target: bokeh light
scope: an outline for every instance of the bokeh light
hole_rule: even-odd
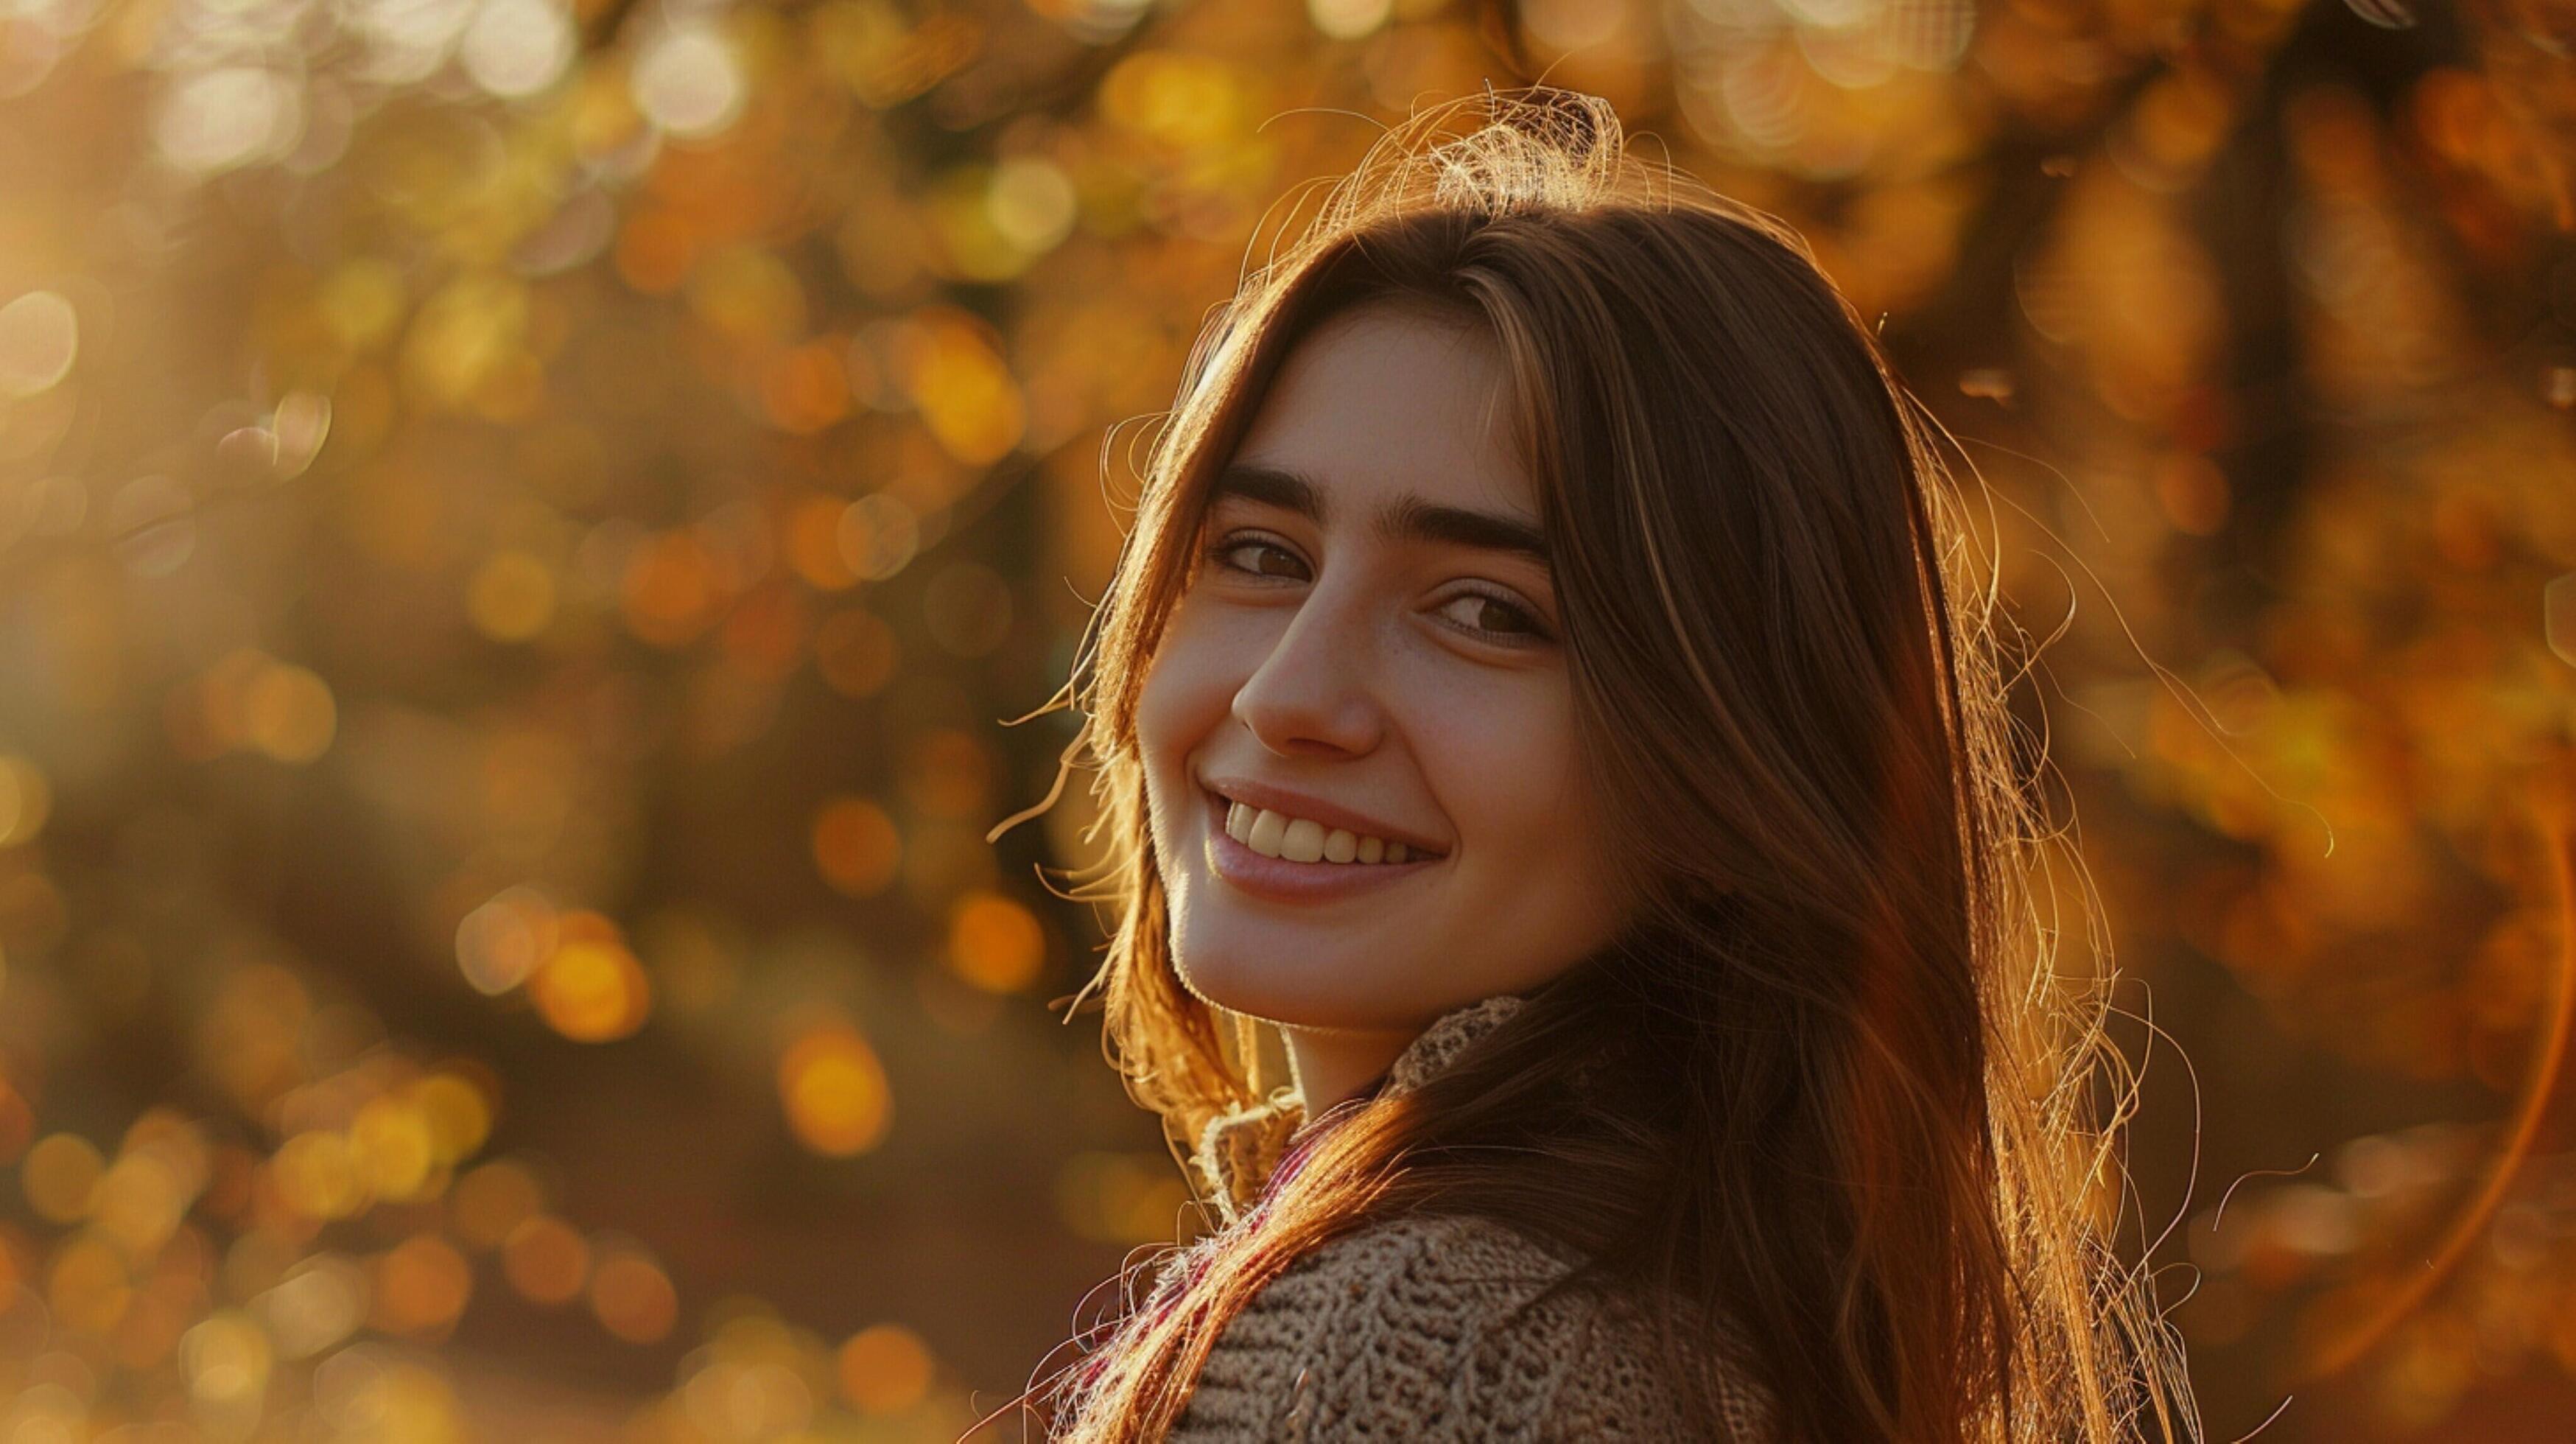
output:
[[[59,384],[69,374],[80,346],[77,310],[65,297],[50,291],[38,290],[25,293],[0,305],[0,395],[15,400],[35,396]]]
[[[646,974],[632,953],[616,937],[576,927],[583,920],[602,926],[606,921],[593,912],[569,918],[564,937],[528,980],[528,991],[541,1017],[562,1036],[580,1042],[599,1043],[624,1038],[640,1028],[650,1013],[651,989]]]
[[[593,1312],[608,1332],[629,1343],[648,1344],[660,1341],[676,1324],[678,1301],[668,1276],[647,1254],[628,1246],[610,1246],[598,1256],[592,1270],[587,1295]]]
[[[869,1326],[848,1337],[836,1352],[836,1379],[845,1398],[865,1415],[897,1414],[918,1404],[930,1385],[933,1368],[932,1356],[917,1335],[900,1324],[886,1323]]]
[[[1037,978],[1045,956],[1045,939],[1041,925],[1025,906],[1013,898],[991,893],[972,893],[959,900],[951,920],[947,961],[959,976],[975,986],[991,992],[1009,992],[1025,988]]]
[[[891,1102],[884,1068],[864,1036],[846,1024],[822,1024],[805,1029],[785,1048],[778,1066],[779,1092],[789,1121],[799,1141],[817,1152],[836,1155],[858,1154],[878,1145],[891,1123]]]
[[[815,817],[812,844],[817,867],[833,887],[857,897],[880,892],[894,879],[902,851],[898,826],[880,805],[867,797],[843,797],[828,801]]]
[[[504,1272],[511,1286],[531,1302],[548,1305],[564,1304],[580,1296],[588,1280],[591,1250],[579,1231],[560,1220],[540,1215],[525,1218],[509,1232],[504,1244]]]

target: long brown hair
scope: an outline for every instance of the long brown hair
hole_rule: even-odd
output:
[[[1084,717],[1048,797],[998,832],[1054,804],[1071,767],[1093,770],[1095,865],[1069,874],[1115,921],[1098,975],[1111,1061],[1185,1151],[1212,1117],[1261,1103],[1254,1025],[1186,991],[1174,969],[1134,729],[1139,690],[1165,620],[1190,580],[1208,481],[1229,457],[1284,355],[1326,315],[1368,303],[1434,307],[1486,326],[1506,356],[1519,446],[1538,488],[1568,645],[1582,755],[1641,903],[1630,928],[1541,989],[1481,1046],[1419,1088],[1348,1112],[1159,1316],[1131,1316],[1083,1377],[1086,1438],[1156,1439],[1171,1425],[1222,1325],[1294,1258],[1344,1233],[1396,1215],[1473,1212],[1589,1260],[1565,1285],[1621,1289],[1653,1310],[1662,1365],[1700,1437],[1722,1437],[1709,1380],[1718,1328],[1736,1324],[1791,1439],[2059,1441],[2200,1437],[2177,1341],[2156,1308],[2146,1263],[2123,1268],[2110,1244],[2123,1193],[2117,1128],[2136,1081],[2104,1034],[2108,981],[2060,976],[2051,829],[2033,794],[2042,758],[2016,757],[1994,605],[1931,419],[1788,225],[1631,153],[1607,102],[1533,86],[1433,105],[1384,134],[1295,239],[1276,247],[1202,333],[1147,463],[1132,529],[1053,709]]]

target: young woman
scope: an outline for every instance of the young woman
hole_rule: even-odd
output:
[[[1390,132],[1200,338],[1112,581],[1056,706],[1085,717],[1065,764],[1093,767],[1105,861],[1075,894],[1111,905],[1104,1026],[1131,1095],[1162,1116],[1221,1225],[1175,1256],[1048,1389],[1056,1439],[1582,1439],[2032,1441],[2199,1438],[2186,1381],[2146,1272],[2114,1261],[2115,1135],[2090,1116],[2097,1071],[2128,1077],[2101,1033],[2102,994],[2062,988],[2035,879],[2052,836],[2027,798],[1980,582],[1929,420],[1793,231],[1626,151],[1616,115],[1594,97],[1535,87],[1435,106]],[[1276,1027],[1292,1079],[1266,1087],[1255,1028]]]

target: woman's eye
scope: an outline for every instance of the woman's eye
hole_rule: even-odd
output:
[[[1501,598],[1481,593],[1468,593],[1453,598],[1442,607],[1443,611],[1457,618],[1466,629],[1491,640],[1509,645],[1527,645],[1547,639],[1547,633],[1527,609]]]
[[[1227,539],[1209,548],[1209,555],[1230,570],[1265,576],[1280,575],[1264,570],[1260,558],[1264,553],[1284,559],[1293,566],[1297,560],[1293,554],[1274,543],[1258,540],[1239,540]],[[1251,565],[1244,565],[1242,559],[1249,554],[1253,559]]]

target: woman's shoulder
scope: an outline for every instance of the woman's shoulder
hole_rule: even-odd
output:
[[[1299,1257],[1272,1287],[1293,1278],[1330,1279],[1344,1282],[1401,1266],[1416,1284],[1440,1285],[1464,1293],[1468,1302],[1517,1303],[1528,1285],[1543,1286],[1573,1266],[1573,1256],[1500,1221],[1476,1215],[1428,1214],[1375,1221],[1337,1237]]]
[[[1442,1215],[1376,1221],[1307,1252],[1260,1291],[1215,1343],[1173,1438],[1189,1444],[1390,1435],[1431,1440],[1663,1440],[1683,1437],[1679,1416],[1652,1358],[1653,1321],[1631,1301],[1614,1295],[1549,1290],[1576,1262],[1568,1252],[1489,1218]],[[1744,1441],[1761,1440],[1767,1417],[1758,1390],[1732,1366],[1721,1377],[1722,1395]]]

